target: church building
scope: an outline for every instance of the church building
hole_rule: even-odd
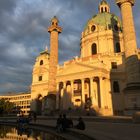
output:
[[[62,28],[58,26],[58,21],[57,17],[52,18],[50,27],[47,29],[50,34],[50,53],[47,49],[40,53],[36,60],[35,64],[33,68],[31,90],[31,99],[34,100],[40,97],[44,97],[48,95],[49,91],[54,92],[50,89],[56,89],[55,95],[56,99],[55,109],[58,110],[77,110],[75,109],[85,110],[89,107],[91,110],[95,110],[98,114],[103,115],[115,115],[130,114],[134,111],[140,109],[140,51],[137,47],[134,23],[133,18],[132,7],[135,1],[133,0],[116,0],[116,3],[119,7],[121,11],[122,21],[117,15],[110,13],[110,5],[106,0],[102,0],[99,5],[97,14],[92,16],[87,22],[81,34],[81,38],[79,37],[80,44],[79,48],[80,56],[75,58],[71,60],[66,61],[63,65],[58,65],[58,59],[59,40],[58,38],[60,33],[62,32]]]

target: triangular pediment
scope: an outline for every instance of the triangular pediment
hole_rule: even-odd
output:
[[[75,62],[77,63],[72,63],[68,65],[63,66],[63,68],[60,68],[58,71],[57,75],[65,75],[69,74],[78,73],[90,71],[95,71],[99,70],[99,68],[93,65],[85,64],[86,63]]]

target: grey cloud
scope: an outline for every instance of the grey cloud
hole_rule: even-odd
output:
[[[15,7],[16,7],[18,0],[1,0],[0,3],[0,13],[5,11],[6,12],[12,12]]]

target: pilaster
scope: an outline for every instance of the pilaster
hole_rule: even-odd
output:
[[[107,92],[106,97],[108,109],[110,109],[110,110],[112,113],[113,115],[113,106],[112,101],[113,103],[112,98],[111,87],[111,83],[110,79],[105,79],[106,83],[106,88],[107,86],[106,90],[106,94]]]
[[[93,104],[95,99],[94,93],[93,84],[93,78],[90,78],[90,97]]]
[[[63,82],[63,86],[62,97],[62,106],[64,110],[65,108],[65,104],[66,104],[65,100],[66,96],[66,82]]]
[[[57,83],[57,87],[56,100],[56,109],[59,109],[60,102],[59,95],[60,97],[59,88],[59,83]]]
[[[71,82],[71,100],[73,106],[74,104],[74,81],[73,80],[69,82]]]
[[[85,79],[81,79],[82,88],[81,101],[82,108],[84,108],[85,102],[85,93],[84,88],[85,90],[84,86],[85,82]]]
[[[104,108],[104,85],[103,78],[101,77],[99,77],[99,81],[100,93],[100,98],[101,104],[101,108]]]

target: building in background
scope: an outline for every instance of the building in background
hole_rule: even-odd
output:
[[[4,95],[2,96],[1,94],[0,99],[5,99],[7,101],[11,102],[15,104],[15,108],[17,108],[21,110],[20,113],[21,111],[24,115],[28,115],[28,114],[30,110],[31,96],[31,94],[29,93],[18,93],[20,94],[14,93],[9,93],[11,94]]]

